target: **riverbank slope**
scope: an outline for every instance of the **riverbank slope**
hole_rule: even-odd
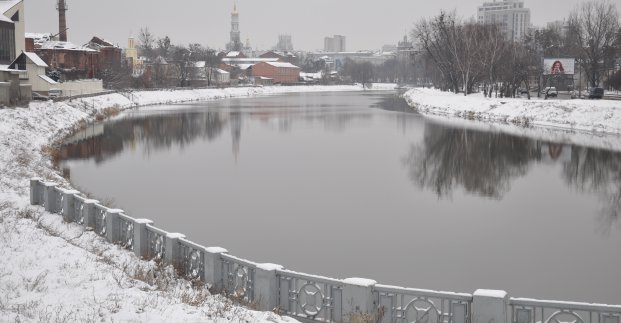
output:
[[[610,134],[621,135],[621,101],[605,100],[561,100],[553,99],[545,100],[536,98],[529,100],[521,98],[484,98],[482,94],[473,94],[466,96],[430,89],[415,88],[405,93],[404,97],[410,106],[423,115],[467,119],[489,122],[560,129],[598,134]]]

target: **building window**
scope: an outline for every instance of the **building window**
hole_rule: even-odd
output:
[[[11,19],[13,22],[17,22],[21,21],[19,19],[19,11],[17,11],[11,18]]]

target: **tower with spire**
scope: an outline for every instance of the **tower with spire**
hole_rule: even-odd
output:
[[[233,11],[231,14],[231,24],[230,41],[227,45],[227,50],[232,51],[238,51],[242,50],[243,44],[241,40],[239,25],[239,14],[237,10],[236,2],[234,2],[234,6]]]

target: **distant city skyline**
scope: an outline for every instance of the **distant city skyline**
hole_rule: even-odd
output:
[[[408,0],[390,0],[379,2],[367,2],[351,0],[332,1],[328,0],[301,1],[281,0],[265,0],[259,1],[237,0],[240,22],[241,40],[244,44],[248,38],[253,48],[268,50],[278,44],[278,35],[285,33],[290,34],[296,50],[323,50],[325,36],[337,34],[347,36],[347,49],[352,51],[364,49],[378,49],[387,44],[395,44],[410,32],[415,22],[422,17],[430,17],[437,14],[442,10],[450,11],[455,9],[458,15],[465,19],[477,19],[477,7],[486,1],[480,0],[466,0],[456,3],[450,0],[436,0],[431,4]],[[174,44],[200,43],[216,49],[223,49],[229,41],[233,0],[199,2],[195,0],[178,0],[174,2],[162,0],[134,0],[130,1],[110,0],[104,3],[91,0],[66,0],[69,7],[67,14],[68,40],[77,44],[84,44],[93,36],[101,36],[126,48],[128,37],[132,34],[137,37],[142,27],[148,27],[156,37],[169,36]],[[58,32],[58,13],[56,9],[56,0],[25,0],[26,32]],[[536,26],[545,26],[547,22],[559,20],[568,17],[570,10],[582,0],[551,0],[545,1],[525,0],[525,7],[531,9],[531,23]]]

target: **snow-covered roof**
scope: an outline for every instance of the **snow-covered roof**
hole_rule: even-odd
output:
[[[226,57],[236,57],[240,55],[240,52],[238,51],[232,51],[228,53],[227,53]]]
[[[269,62],[275,62],[279,60],[278,58],[224,58],[223,57],[222,62],[235,64],[236,63],[242,64],[243,63],[248,63]]]
[[[58,84],[58,82],[57,82],[45,75],[39,75],[40,78],[51,84]]]
[[[24,0],[0,0],[0,13],[4,13],[8,11],[16,5],[23,1]]]
[[[31,52],[23,52],[23,54],[27,56],[34,64],[40,67],[46,67],[47,69],[48,65],[36,54]]]
[[[304,78],[313,79],[320,79],[323,77],[323,73],[320,71],[321,72],[314,73],[310,73],[302,72],[300,73],[300,77]]]
[[[50,33],[32,33],[26,32],[25,34],[25,38],[40,39],[42,38],[47,39],[51,38],[52,34]]]
[[[286,62],[265,62],[265,63],[275,67],[288,68],[299,68],[299,67],[290,63]]]
[[[224,70],[217,68],[213,70],[215,71],[219,74],[230,74],[230,73]]]
[[[15,72],[24,73],[25,71],[13,69],[12,70],[9,66],[11,65],[0,65],[0,72]]]
[[[239,64],[237,65],[241,70],[245,70],[255,65],[256,64]]]
[[[78,46],[70,42],[53,41],[49,41],[41,44],[41,49],[53,49],[68,50],[72,50],[87,51],[96,52],[96,50],[90,49],[82,46]]]

